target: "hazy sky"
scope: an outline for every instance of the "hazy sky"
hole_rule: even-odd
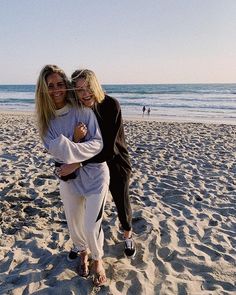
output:
[[[90,0],[0,0],[0,84],[35,84],[40,70],[45,64],[52,63],[62,67],[69,76],[77,68],[86,67],[95,71],[101,83],[181,83],[236,82],[236,0]]]

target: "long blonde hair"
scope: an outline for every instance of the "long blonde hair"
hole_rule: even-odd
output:
[[[74,100],[73,93],[69,91],[70,87],[70,83],[66,75],[62,69],[55,65],[45,65],[42,69],[39,75],[38,80],[36,86],[35,100],[36,110],[36,114],[38,123],[39,133],[40,137],[43,138],[49,126],[50,120],[55,117],[55,105],[52,100],[49,94],[48,89],[47,83],[46,81],[48,76],[54,73],[59,74],[62,78],[66,86],[67,91],[66,100],[69,104],[74,105]]]
[[[88,86],[91,92],[92,92],[96,102],[99,103],[100,103],[104,100],[105,96],[105,94],[94,72],[88,69],[81,69],[73,72],[72,76],[71,74],[71,79],[72,87],[76,88],[76,83],[78,79],[85,79],[85,80],[88,84]]]

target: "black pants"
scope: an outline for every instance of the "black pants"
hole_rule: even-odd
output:
[[[128,231],[130,231],[132,227],[132,212],[130,202],[129,194],[129,190],[130,174],[131,174],[130,170],[126,170],[123,168],[118,164],[113,162],[114,163],[107,165],[109,166],[110,174],[110,186],[109,188],[117,209],[118,217],[122,226],[123,230]]]

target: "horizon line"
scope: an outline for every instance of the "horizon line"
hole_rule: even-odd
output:
[[[236,80],[235,82],[186,82],[176,83],[178,82],[173,83],[167,82],[169,83],[101,83],[102,86],[117,85],[192,85],[207,84],[205,85],[214,84],[236,84]],[[37,83],[31,84],[33,83],[8,83],[6,84],[0,84],[0,86],[9,86],[13,85],[17,86],[24,85],[31,86],[35,86],[36,84]]]

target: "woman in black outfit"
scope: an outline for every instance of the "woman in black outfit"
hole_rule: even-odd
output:
[[[132,236],[132,214],[129,195],[129,184],[131,172],[131,165],[125,139],[123,123],[120,105],[117,100],[105,94],[94,73],[90,70],[84,69],[86,70],[76,70],[72,75],[72,84],[80,101],[86,106],[92,108],[96,116],[102,134],[104,146],[102,151],[97,155],[82,164],[90,162],[107,162],[110,172],[110,191],[117,208],[118,216],[124,232],[124,239],[125,243],[124,252],[127,257],[134,257],[136,251],[134,242]]]

